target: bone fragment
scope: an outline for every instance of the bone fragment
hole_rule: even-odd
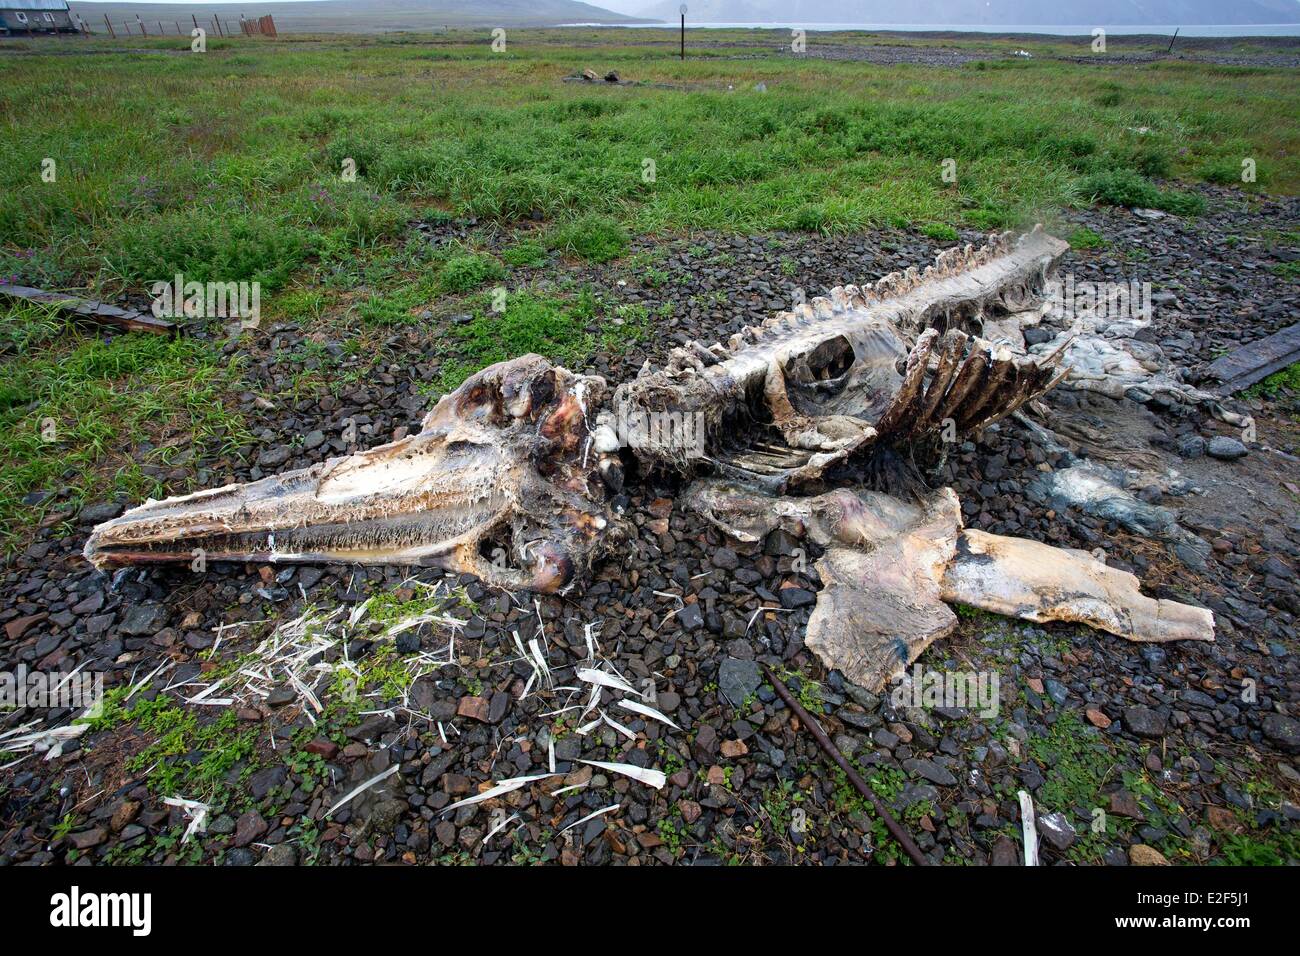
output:
[[[841,489],[808,499],[768,495],[759,490],[719,480],[701,480],[686,489],[685,504],[733,537],[752,544],[777,527],[826,548],[816,567],[823,584],[807,627],[806,642],[828,668],[841,670],[852,682],[876,693],[899,674],[935,640],[950,634],[957,620],[945,603],[960,603],[1035,622],[1058,620],[1082,623],[1134,641],[1214,640],[1214,620],[1209,610],[1141,595],[1136,576],[1110,567],[1082,552],[1057,548],[1026,539],[998,536],[975,530],[961,530],[960,509],[952,489],[939,489],[920,507],[879,492]]]
[[[1140,594],[1137,576],[1108,566],[1083,553],[1056,548],[1026,539],[995,535],[970,528],[962,533],[956,556],[941,580],[944,600],[1040,623],[1053,620],[1079,622],[1140,643],[1182,640],[1214,641],[1214,620],[1212,611],[1163,599],[1154,599]]]
[[[941,579],[954,554],[960,526],[960,507],[951,489],[940,489],[922,509],[913,509],[909,519],[885,540],[860,548],[830,547],[816,565],[824,586],[808,622],[806,644],[823,660],[842,671],[850,681],[872,692],[879,692],[937,639],[951,634],[958,620],[941,598]]]

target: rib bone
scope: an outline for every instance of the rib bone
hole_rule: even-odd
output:
[[[775,491],[820,475],[828,465],[881,443],[919,444],[950,422],[954,429],[983,427],[1051,387],[1058,379],[1059,353],[1040,360],[1020,358],[977,337],[970,339],[959,326],[1043,297],[1048,276],[1068,246],[1037,228],[1024,236],[995,235],[985,247],[948,250],[923,272],[892,273],[867,290],[847,285],[732,338],[728,351],[717,345],[708,354],[727,353],[727,358],[707,366],[687,350],[677,350],[666,369],[643,369],[634,381],[618,386],[607,422],[627,412],[702,415],[708,443],[704,456],[729,475]],[[752,435],[757,427],[788,448],[794,463],[773,467],[728,447],[728,439],[736,434]],[[674,463],[688,470],[689,457],[676,448],[640,447],[636,453],[651,465]],[[931,352],[937,349],[936,371],[930,375]]]
[[[1036,228],[1025,236],[995,235],[985,247],[948,250],[923,272],[893,273],[866,289],[845,285],[732,338],[729,348],[688,343],[659,371],[644,368],[635,380],[618,387],[612,408],[601,409],[605,381],[568,372],[533,354],[483,369],[438,403],[415,436],[302,470],[144,505],[96,528],[84,552],[99,568],[135,563],[211,560],[432,564],[477,575],[492,584],[546,591],[566,588],[586,569],[618,521],[607,505],[607,490],[621,487],[618,415],[671,412],[706,422],[696,461],[671,443],[640,442],[633,451],[650,464],[696,468],[700,463],[775,491],[821,476],[828,465],[884,444],[919,444],[944,425],[980,427],[1055,381],[1054,360],[1018,360],[958,327],[1039,299],[1066,244]]]

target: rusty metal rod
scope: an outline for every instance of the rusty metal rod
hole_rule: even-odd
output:
[[[767,665],[763,664],[763,671],[779,695],[804,726],[808,728],[823,751],[827,753],[839,767],[857,790],[870,801],[891,834],[914,863],[919,866],[930,865],[907,831],[901,826],[866,782],[857,772],[806,710],[791,693],[788,688],[772,671]]]

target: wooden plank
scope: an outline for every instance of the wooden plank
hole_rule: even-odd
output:
[[[62,293],[53,293],[33,288],[0,284],[0,297],[23,300],[53,307],[66,314],[97,323],[111,325],[127,331],[148,332],[158,334],[169,334],[179,330],[177,326],[173,323],[139,311],[122,309],[110,304]]]
[[[1300,360],[1300,322],[1265,338],[1238,349],[1218,359],[1207,368],[1207,374],[1216,378],[1223,384],[1217,390],[1220,395],[1226,396],[1242,390],[1270,375]]]

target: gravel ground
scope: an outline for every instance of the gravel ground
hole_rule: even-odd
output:
[[[1109,563],[1136,572],[1149,593],[1213,607],[1219,631],[1215,644],[1142,646],[1073,625],[1034,626],[963,610],[959,631],[920,658],[927,669],[997,672],[1002,696],[998,712],[902,706],[849,685],[803,647],[803,632],[820,583],[787,535],[745,548],[673,506],[678,486],[662,477],[634,485],[626,506],[636,533],[622,558],[603,562],[583,591],[533,600],[420,569],[416,581],[462,585],[447,613],[468,621],[455,642],[455,665],[425,672],[401,695],[381,688],[344,722],[320,720],[291,691],[228,706],[191,707],[206,742],[153,763],[202,766],[207,751],[224,753],[205,833],[184,843],[185,813],[161,802],[176,779],[136,760],[168,727],[110,720],[46,763],[32,755],[0,772],[0,863],[115,862],[323,863],[899,863],[899,850],[762,679],[759,662],[779,671],[938,863],[1015,863],[1019,853],[1017,790],[1034,793],[1046,864],[1294,860],[1300,789],[1295,570],[1300,558],[1296,459],[1300,439],[1294,410],[1255,400],[1259,443],[1233,462],[1201,455],[1193,438],[1229,434],[1197,408],[1135,405],[1058,391],[1046,402],[1050,427],[1092,426],[1076,444],[1084,457],[1179,469],[1205,493],[1163,500],[1212,546],[1209,560],[1188,565],[1166,545],[1070,510],[1052,511],[1028,494],[1032,479],[1068,463],[1015,424],[961,445],[946,466],[970,526],[1104,552]],[[183,570],[97,574],[79,557],[88,529],[124,504],[104,501],[83,509],[70,536],[46,529],[2,568],[5,667],[104,670],[109,688],[173,665],[138,692],[138,700],[158,699],[164,686],[209,675],[251,651],[276,623],[296,618],[306,603],[352,609],[372,594],[411,595],[407,569],[210,567],[202,575]],[[1207,187],[1212,212],[1195,222],[1108,209],[1073,213],[1061,233],[1085,225],[1106,239],[1105,248],[1071,253],[1064,267],[1080,278],[1152,281],[1158,318],[1147,335],[1195,377],[1219,353],[1295,322],[1296,287],[1277,268],[1295,257],[1278,239],[1296,233],[1300,202],[1255,200]],[[594,360],[592,369],[618,380],[690,336],[713,342],[785,305],[797,285],[812,293],[927,261],[943,244],[909,232],[883,231],[847,237],[701,235],[636,246],[654,258],[655,275],[626,261],[596,268],[553,263],[530,271],[534,281],[586,280],[611,301],[678,304],[647,343]],[[386,342],[394,357],[336,395],[324,390],[267,408],[250,393],[238,398],[261,444],[218,461],[181,453],[160,474],[210,485],[305,465],[338,453],[344,418],[356,419],[368,444],[417,425],[429,398],[416,388],[438,374],[428,352],[449,319],[435,318]],[[613,706],[621,693],[605,691],[606,711],[636,739],[607,723],[580,737],[553,715],[569,694],[547,689],[519,697],[533,669],[516,654],[513,632],[546,645],[555,685],[567,686],[587,656],[586,625],[598,625],[599,652],[678,727]],[[277,394],[304,361],[303,330],[283,325],[228,349],[250,353],[253,385]],[[494,780],[547,772],[553,744],[557,774],[483,804],[442,812]],[[446,651],[447,631],[429,625],[403,635],[392,652],[399,664]],[[388,659],[363,622],[349,643],[322,653],[321,661]],[[658,768],[668,776],[661,790],[579,759]],[[396,765],[396,772],[331,815],[325,812],[360,783]],[[72,712],[16,713],[0,718],[0,729],[35,716],[63,725]],[[252,743],[227,747],[220,732]]]

